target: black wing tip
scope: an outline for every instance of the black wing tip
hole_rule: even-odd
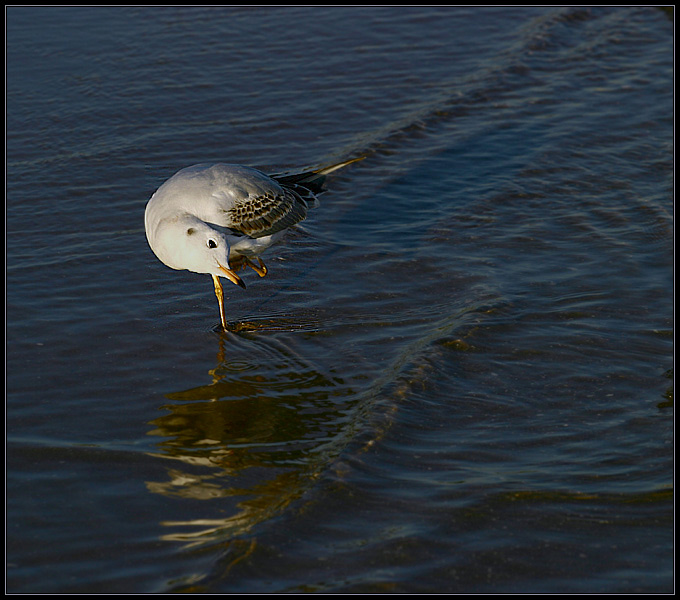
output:
[[[287,172],[271,175],[271,177],[281,184],[286,185],[299,184],[305,186],[309,186],[312,192],[319,193],[323,190],[323,185],[327,175],[348,165],[364,160],[368,156],[360,156],[336,163],[313,169],[308,169],[292,173]]]

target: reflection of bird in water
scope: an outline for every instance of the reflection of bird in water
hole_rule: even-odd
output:
[[[248,265],[261,276],[267,275],[267,268],[258,256],[282,237],[287,229],[306,218],[308,209],[316,205],[318,195],[324,191],[323,184],[329,173],[361,159],[361,157],[318,169],[287,174],[268,175],[249,167],[228,164],[198,165],[182,169],[162,185],[148,202],[145,214],[145,227],[149,245],[161,262],[174,269],[211,274],[219,305],[222,327],[227,330],[221,276],[244,288],[245,284],[235,271]]]
[[[350,410],[356,390],[333,369],[327,369],[322,361],[306,358],[286,336],[253,336],[241,333],[230,337],[218,336],[216,362],[205,385],[167,393],[162,414],[152,421],[149,434],[160,438],[151,456],[168,461],[167,477],[146,480],[147,489],[153,493],[186,500],[215,501],[216,508],[199,508],[187,503],[185,513],[160,523],[168,530],[161,539],[195,545],[221,542],[230,544],[240,536],[248,536],[254,526],[283,512],[313,484],[335,455],[346,444],[348,422],[338,414]]]

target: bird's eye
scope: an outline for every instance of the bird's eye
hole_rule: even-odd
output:
[[[207,246],[212,249],[216,248],[217,247],[217,243],[212,239],[208,239],[207,242]]]

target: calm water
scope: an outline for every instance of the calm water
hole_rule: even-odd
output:
[[[12,592],[255,592],[662,593],[673,591],[673,16],[654,8],[210,8],[7,8],[7,14],[6,392],[7,396],[7,591]],[[176,170],[196,162],[223,161],[281,168],[314,165],[361,154],[367,159],[334,176],[318,210],[267,257],[268,277],[245,274],[249,290],[229,289],[228,314],[235,331],[222,335],[210,277],[165,268],[146,247],[142,212],[151,193]]]

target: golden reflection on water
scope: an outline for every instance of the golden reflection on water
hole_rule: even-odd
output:
[[[167,413],[152,422],[154,428],[148,434],[163,437],[154,456],[173,461],[165,481],[147,481],[147,489],[151,492],[175,498],[216,501],[217,518],[200,518],[162,522],[173,531],[161,538],[193,545],[232,537],[246,532],[256,524],[276,514],[300,496],[342,444],[354,403],[346,398],[354,392],[341,378],[332,373],[326,373],[273,336],[261,338],[247,334],[221,333],[215,366],[207,372],[211,383],[166,394],[169,403],[162,407]]]
[[[286,335],[295,324],[286,320],[250,321],[237,331],[220,332],[215,366],[208,371],[209,383],[166,394],[170,402],[162,407],[167,413],[152,422],[154,429],[148,434],[162,437],[155,456],[174,461],[164,481],[147,482],[148,491],[184,500],[214,500],[219,516],[162,522],[173,531],[161,538],[193,545],[232,539],[277,514],[305,492],[328,466],[343,478],[343,462],[335,460],[349,441],[355,442],[354,457],[371,447],[391,426],[402,400],[425,388],[436,375],[433,363],[440,354],[451,352],[450,344],[442,343],[473,308],[469,306],[443,316],[421,337],[416,336],[398,351],[390,367],[373,373],[374,377],[361,376],[358,391],[339,374],[323,366],[323,358],[312,350],[311,338],[336,346],[340,337],[327,329],[298,323],[306,333],[305,352],[318,360],[305,358],[290,345],[296,342]],[[470,345],[459,340],[452,346],[457,351],[469,351]],[[362,409],[365,399],[371,399],[369,414]],[[357,437],[359,428],[365,434]]]

